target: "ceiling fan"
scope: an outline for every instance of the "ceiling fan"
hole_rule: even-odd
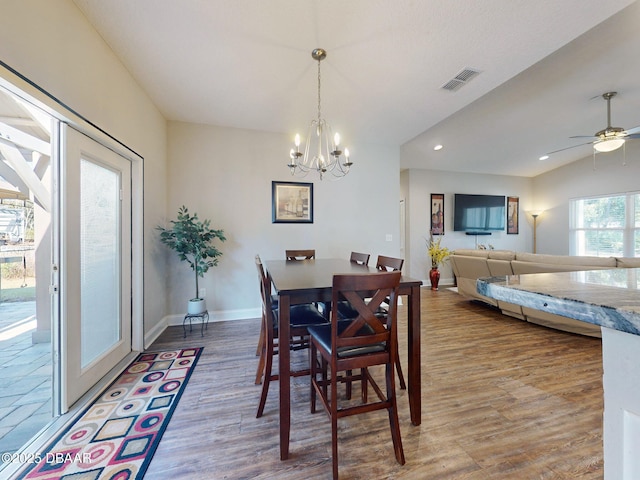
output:
[[[607,103],[607,127],[591,136],[573,136],[569,138],[588,138],[592,139],[591,141],[568,147],[548,153],[546,156],[583,145],[593,144],[594,152],[603,153],[614,151],[622,146],[627,139],[633,139],[640,138],[640,126],[627,130],[620,127],[611,127],[611,99],[617,95],[617,92],[608,92],[601,95]]]

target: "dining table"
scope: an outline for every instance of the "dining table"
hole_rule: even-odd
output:
[[[264,262],[266,273],[279,299],[278,329],[280,338],[290,338],[290,324],[289,313],[291,305],[318,302],[331,302],[332,292],[333,276],[337,274],[357,274],[378,272],[376,268],[358,264],[342,258],[326,258],[328,259],[290,260],[269,260]],[[402,275],[400,280],[399,295],[407,295],[407,334],[408,368],[407,388],[412,425],[420,425],[421,421],[420,324],[420,287],[423,281]],[[279,403],[280,459],[285,461],[289,456],[291,418],[290,389],[290,350],[282,347],[279,351]]]

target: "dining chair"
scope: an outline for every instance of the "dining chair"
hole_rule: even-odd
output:
[[[286,260],[293,261],[300,261],[314,259],[315,257],[315,249],[286,249],[285,252]],[[319,309],[323,309],[322,305],[318,303],[314,303],[315,307]]]
[[[274,355],[277,355],[280,348],[288,348],[292,350],[298,350],[307,349],[309,345],[307,328],[312,325],[327,324],[325,317],[311,304],[294,305],[290,307],[290,337],[287,342],[278,338],[278,308],[274,306],[273,298],[271,294],[271,283],[266,275],[260,257],[256,254],[255,261],[258,272],[262,302],[261,333],[262,342],[258,367],[256,375],[256,382],[262,381],[262,390],[256,417],[258,418],[262,416],[268,393],[270,382],[278,380],[278,375],[272,373]],[[291,370],[291,376],[301,376],[309,374],[309,367],[299,370]]]
[[[256,371],[255,385],[262,384],[262,378],[264,371],[265,356],[264,354],[266,330],[265,327],[265,316],[263,311],[261,320],[259,337],[255,355],[259,357],[259,362]],[[266,279],[261,259],[259,255],[255,255],[255,261],[258,272],[259,284],[261,291],[262,296],[262,284]],[[268,292],[271,297],[271,309],[278,309],[278,297],[271,294],[271,286],[269,283],[268,288]]]
[[[306,260],[315,258],[315,249],[304,249],[302,250],[285,250],[286,260]]]
[[[376,266],[377,270],[382,271],[399,271],[403,268],[404,259],[379,255],[377,259]],[[395,360],[397,372],[399,380],[400,387],[402,390],[406,389],[406,385],[400,361],[399,352]],[[380,317],[386,315],[387,309],[384,305],[389,303],[385,302],[382,302],[377,313]]]
[[[401,272],[395,272],[337,275],[333,276],[331,323],[308,327],[310,338],[309,361],[311,377],[310,405],[311,413],[315,413],[317,396],[331,420],[332,461],[333,478],[338,480],[338,418],[384,409],[388,410],[389,422],[396,459],[402,466],[405,462],[399,425],[395,387],[394,360],[397,350],[397,297]],[[361,383],[361,401],[338,402],[337,382],[357,382]],[[370,366],[385,365],[386,393],[382,392],[369,370]],[[347,320],[339,318],[337,306],[343,300],[348,300],[358,313],[357,317]],[[382,318],[376,315],[377,309],[386,298],[390,299],[388,314]],[[376,394],[371,402],[368,397],[368,384]]]

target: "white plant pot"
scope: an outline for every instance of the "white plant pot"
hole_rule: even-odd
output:
[[[193,315],[202,313],[206,311],[206,306],[205,299],[195,298],[188,301],[188,312],[186,313]]]

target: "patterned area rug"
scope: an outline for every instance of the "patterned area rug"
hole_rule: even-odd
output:
[[[155,353],[147,352],[142,354],[83,413],[33,460],[39,460],[21,475],[20,479],[108,480],[123,480],[142,479],[203,349],[193,348]]]

